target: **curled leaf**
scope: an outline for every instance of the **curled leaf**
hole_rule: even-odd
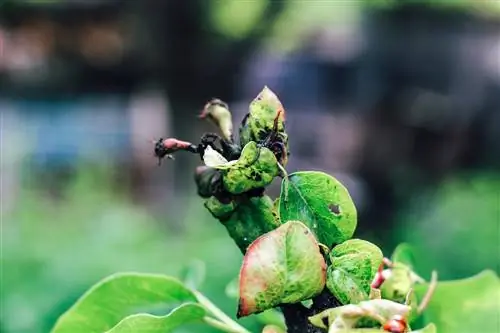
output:
[[[329,255],[330,255],[331,264],[328,268],[327,275],[327,287],[342,304],[357,303],[370,298],[371,290],[371,283],[383,259],[382,251],[375,245],[369,242],[358,239],[351,239],[333,248]]]
[[[240,297],[238,313],[238,317],[246,316],[254,313],[258,313],[284,303],[295,303],[312,297],[320,293],[324,287],[326,264],[319,250],[319,246],[311,232],[302,222],[290,221],[278,228],[260,237],[250,245],[244,258],[240,273]]]
[[[235,202],[231,201],[228,203],[223,203],[215,197],[211,197],[205,201],[204,205],[209,211],[212,215],[214,217],[220,220],[221,222],[225,221],[231,217],[235,211],[237,206]]]
[[[225,190],[233,194],[240,194],[255,189],[264,187],[270,184],[275,177],[279,175],[279,170],[275,155],[268,149],[264,147],[260,147],[254,142],[249,142],[243,149],[239,159],[216,167],[222,170],[223,174],[223,183]]]
[[[257,142],[263,142],[275,128],[275,120],[277,120],[276,129],[278,132],[284,134],[285,127],[284,123],[285,119],[285,112],[282,104],[274,92],[266,86],[250,104],[249,112],[242,122],[239,129],[240,145],[244,146],[252,141]]]
[[[280,216],[282,221],[296,220],[303,221],[315,234],[319,242],[330,247],[333,245],[341,243],[351,238],[356,228],[357,222],[357,213],[353,202],[346,188],[335,178],[322,172],[309,171],[307,172],[297,172],[289,175],[288,180],[283,180],[280,198]]]
[[[235,242],[240,249],[242,253],[246,253],[248,246],[260,236],[275,229],[280,225],[279,221],[275,219],[273,212],[273,203],[269,196],[244,198],[239,201],[236,208],[227,220],[221,221],[226,228],[230,236]]]
[[[215,98],[206,103],[202,112],[199,116],[200,119],[207,119],[214,123],[218,127],[222,133],[224,138],[229,141],[233,141],[233,128],[232,115],[227,104],[219,99]]]

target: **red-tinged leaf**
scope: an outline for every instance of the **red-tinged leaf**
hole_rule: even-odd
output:
[[[250,245],[244,258],[240,274],[240,297],[238,313],[238,318],[260,312],[284,303],[294,303],[311,298],[323,290],[326,278],[326,263],[320,251],[319,246],[313,234],[303,223],[296,221],[290,221],[274,230],[261,236]]]

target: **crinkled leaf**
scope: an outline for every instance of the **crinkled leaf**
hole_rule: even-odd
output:
[[[358,239],[352,239],[334,247],[330,253],[330,258],[331,264],[328,268],[327,275],[327,287],[342,304],[357,303],[361,301],[369,299],[371,291],[371,283],[383,259],[383,255],[380,249],[375,245],[369,242]]]
[[[435,322],[438,332],[465,333],[478,332],[497,332],[500,326],[500,280],[494,271],[487,270],[477,275],[466,279],[451,281],[439,282],[427,308],[423,313],[423,318],[425,323]],[[415,291],[420,300],[424,295],[428,287],[426,284],[415,286]]]
[[[273,201],[267,196],[258,197],[243,198],[238,203],[236,208],[227,220],[223,221],[223,223],[231,237],[240,249],[242,253],[245,253],[249,245],[260,236],[268,232],[273,230],[279,226],[279,221],[275,219],[273,212]]]
[[[406,243],[400,243],[395,249],[391,257],[392,262],[401,263],[405,265],[410,269],[413,269],[415,261],[414,251],[413,250],[412,246]]]
[[[296,220],[304,222],[315,234],[319,242],[330,247],[333,245],[341,243],[351,238],[356,228],[357,220],[357,213],[353,202],[346,188],[335,178],[322,172],[310,171],[305,172],[297,172],[289,175],[289,181],[284,180],[281,187],[280,204],[280,215],[281,221],[285,222],[291,220]]]
[[[315,326],[326,329],[325,321],[329,326],[335,323],[343,322],[346,326],[348,328],[354,327],[360,320],[367,318],[375,319],[371,314],[374,314],[386,321],[396,315],[405,316],[409,313],[411,307],[395,302],[382,299],[377,299],[373,300],[363,301],[358,304],[350,304],[326,310],[309,318],[309,321]]]
[[[131,315],[125,318],[105,333],[134,333],[138,332],[143,333],[164,333],[173,332],[178,326],[200,320],[205,316],[206,312],[202,306],[192,303],[188,303],[180,306],[171,311],[170,313],[164,316],[157,316],[143,313]],[[74,333],[78,333],[78,331],[74,331]]]
[[[178,280],[167,276],[151,274],[129,273],[122,273],[113,275],[102,280],[92,287],[65,313],[60,317],[51,333],[101,333],[110,329],[125,317],[144,308],[162,305],[177,305],[184,302],[196,301],[195,295]]]
[[[278,132],[284,134],[285,127],[284,123],[285,117],[284,107],[274,92],[266,86],[249,105],[249,113],[243,120],[240,126],[239,131],[240,145],[244,146],[251,141],[260,142],[266,139],[269,134],[274,128],[274,123],[279,112],[280,114],[278,119],[277,128]]]
[[[205,278],[206,270],[206,266],[204,262],[200,260],[192,260],[189,264],[184,267],[181,274],[182,276],[182,280],[186,286],[192,289],[198,289],[202,284]]]
[[[260,237],[251,244],[244,258],[240,274],[240,299],[238,313],[239,318],[253,313],[257,313],[276,306],[282,303],[295,303],[315,296],[324,288],[326,265],[316,240],[309,229],[302,222],[290,221],[278,228]]]
[[[272,151],[265,147],[259,147],[255,142],[251,141],[242,150],[240,158],[234,163],[231,162],[216,168],[222,169],[223,177],[223,184],[225,189],[232,194],[239,194],[269,185],[279,173],[278,163],[275,156]]]
[[[235,212],[237,205],[233,200],[227,203],[223,203],[219,201],[216,197],[213,196],[205,201],[204,205],[209,211],[212,215],[214,217],[222,222],[223,222],[230,218],[233,213]]]

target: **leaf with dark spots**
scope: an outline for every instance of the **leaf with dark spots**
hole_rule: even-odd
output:
[[[231,162],[227,165],[219,166],[223,175],[222,179],[223,185],[225,190],[232,194],[240,194],[269,185],[275,177],[279,175],[278,161],[272,151],[264,147],[259,147],[255,142],[251,141],[243,148],[240,158],[235,162]]]
[[[340,207],[339,205],[335,204],[330,204],[329,207],[330,211],[334,214],[338,216],[339,215],[341,214]]]
[[[357,222],[357,213],[353,202],[346,188],[337,180],[333,177],[322,172],[309,171],[307,172],[297,172],[289,175],[288,180],[284,179],[282,183],[280,199],[280,217],[282,221],[297,220],[301,221],[307,225],[315,234],[319,242],[328,246],[341,243],[351,238],[356,228]]]
[[[238,313],[238,317],[246,316],[272,308],[280,304],[295,303],[311,298],[321,292],[325,286],[326,263],[319,250],[318,243],[313,235],[303,223],[295,221],[289,221],[278,228],[260,237],[250,245],[244,258],[240,273],[240,297]]]

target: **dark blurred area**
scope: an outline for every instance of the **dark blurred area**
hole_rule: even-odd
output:
[[[417,266],[425,276],[436,267],[442,279],[462,278],[488,268],[500,271],[500,5],[495,1],[325,1],[319,2],[258,0],[246,1],[68,0],[34,1],[0,1],[0,100],[2,259],[1,332],[47,332],[57,318],[92,282],[116,271],[131,270],[177,274],[190,259],[205,260],[209,271],[203,291],[231,314],[236,302],[224,295],[225,285],[238,274],[241,256],[219,224],[204,209],[194,187],[193,170],[201,162],[194,156],[180,154],[158,167],[150,141],[164,136],[194,141],[214,127],[196,118],[204,104],[214,96],[229,102],[237,125],[248,109],[248,104],[266,84],[277,93],[286,108],[291,154],[289,170],[324,170],[345,182],[358,207],[359,218],[357,235],[378,243],[388,255],[398,242],[412,242],[420,259]],[[260,327],[253,318],[242,321],[250,327]],[[270,192],[277,196],[278,186],[272,186]]]

